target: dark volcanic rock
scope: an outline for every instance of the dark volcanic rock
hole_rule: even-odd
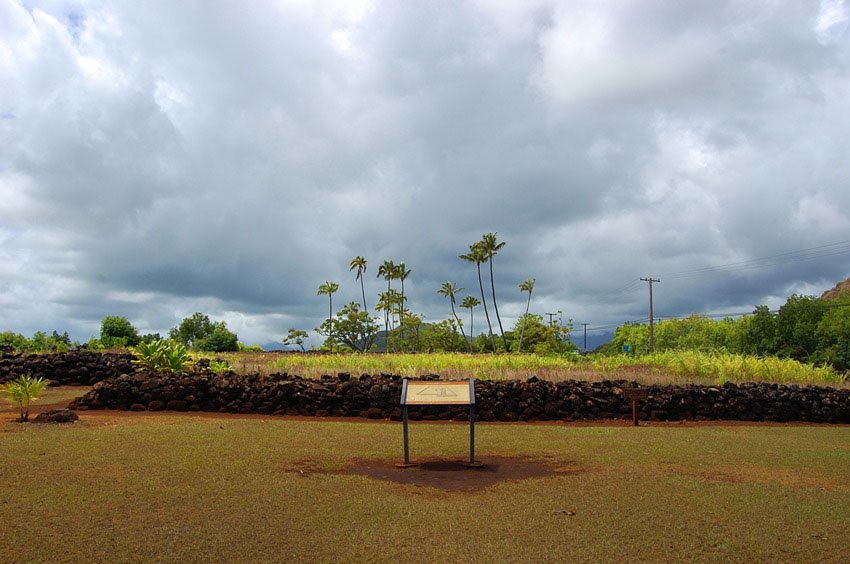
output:
[[[204,370],[188,375],[159,374],[139,372],[107,355],[88,353],[96,356],[51,358],[47,355],[11,355],[0,352],[0,374],[9,374],[11,369],[19,370],[27,364],[50,367],[54,376],[74,372],[81,383],[93,375],[112,374],[97,382],[88,394],[73,403],[77,409],[138,409],[158,410],[226,412],[399,419],[401,377],[394,375],[361,375],[353,379],[346,372],[317,381],[281,373],[264,376],[229,373],[218,375]],[[728,383],[721,386],[649,386],[647,400],[637,402],[640,418],[671,421],[684,420],[801,421],[839,423],[850,423],[850,390],[825,387],[753,383],[737,384]],[[593,382],[565,381],[554,383],[532,377],[525,381],[476,381],[476,411],[480,420],[491,421],[590,420],[631,417],[631,403],[625,400],[623,388],[640,387],[636,382],[618,381]],[[468,419],[468,409],[427,406],[416,406],[409,409],[410,420]],[[426,375],[423,380],[437,380],[438,375]]]
[[[37,415],[33,420],[34,423],[68,423],[80,420],[77,414],[69,409],[56,409],[43,412]]]

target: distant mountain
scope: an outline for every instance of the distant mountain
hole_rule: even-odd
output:
[[[614,338],[614,331],[608,331],[606,332],[593,334],[589,333],[587,336],[587,351],[593,351],[600,346],[609,342]],[[584,347],[584,336],[583,331],[574,329],[570,336],[572,341],[581,351]]]
[[[821,299],[830,300],[845,296],[850,294],[850,278],[838,283],[836,286],[822,294]]]

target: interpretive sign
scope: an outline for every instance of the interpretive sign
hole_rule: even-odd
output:
[[[649,394],[649,388],[623,388],[623,396],[627,401],[631,401],[632,407],[633,422],[634,426],[639,426],[639,423],[637,415],[637,401],[639,400],[643,401],[647,399]]]
[[[437,382],[429,381],[407,381],[406,391],[403,395],[401,405],[468,405],[474,402],[474,395],[471,396],[473,385],[468,381]]]
[[[624,397],[627,401],[640,400],[645,400],[648,398],[649,390],[648,388],[623,388]]]
[[[404,463],[395,465],[403,469],[417,465],[410,462],[409,449],[408,416],[408,406],[454,406],[465,405],[469,407],[470,435],[470,456],[468,465],[477,467],[482,465],[475,461],[474,450],[475,395],[474,388],[474,381],[471,377],[468,381],[412,381],[408,379],[403,379],[400,403],[402,407],[404,451]]]

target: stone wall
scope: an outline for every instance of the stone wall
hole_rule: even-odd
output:
[[[105,379],[133,372],[134,367],[131,363],[132,355],[128,353],[102,353],[87,351],[73,351],[64,353],[48,354],[0,353],[0,384],[29,372],[33,377],[42,377],[51,381],[53,385],[66,385],[71,384],[90,385]]]
[[[0,383],[26,373],[46,378],[54,384],[94,385],[93,390],[73,404],[79,409],[177,410],[400,419],[401,377],[392,375],[358,376],[343,374],[318,380],[309,380],[283,373],[268,376],[227,374],[217,375],[208,370],[208,363],[200,362],[195,374],[181,376],[135,372],[130,353],[71,352],[45,355],[0,353]],[[750,383],[716,386],[649,386],[649,400],[639,403],[640,418],[652,420],[684,420],[796,421],[850,423],[850,389]],[[585,382],[569,381],[554,383],[531,378],[526,381],[476,381],[476,412],[479,419],[487,421],[584,420],[630,418],[631,404],[624,399],[622,389],[638,384],[624,381]],[[468,418],[468,409],[429,406],[409,409],[412,420],[463,420]]]
[[[72,404],[77,409],[96,409],[201,411],[400,419],[400,405],[401,377],[388,375],[352,377],[348,374],[309,380],[283,373],[268,376],[201,373],[183,376],[154,374],[139,372],[110,377],[94,386],[93,390]],[[649,399],[640,403],[640,418],[652,420],[684,420],[800,421],[832,423],[850,423],[850,389],[752,383],[735,385],[730,383],[720,386],[649,386]],[[624,399],[622,389],[637,384],[624,381],[585,382],[569,381],[554,383],[531,378],[526,381],[476,381],[476,414],[480,421],[504,421],[587,420],[631,418],[631,404]],[[468,408],[426,406],[409,409],[412,420],[464,420],[468,418]]]

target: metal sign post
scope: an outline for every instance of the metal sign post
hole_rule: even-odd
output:
[[[468,466],[477,467],[483,466],[483,464],[475,461],[475,435],[474,431],[475,417],[475,402],[474,381],[471,377],[468,381],[453,381],[449,382],[435,381],[411,381],[407,379],[403,379],[400,403],[402,408],[404,451],[404,462],[395,466],[402,468],[416,467],[418,463],[411,463],[409,451],[408,410],[408,405],[431,405],[438,406],[465,405],[469,406],[470,436],[470,454]]]
[[[647,388],[623,388],[624,397],[627,401],[631,401],[633,422],[634,426],[639,426],[639,423],[637,413],[637,400],[647,400],[649,391]]]

